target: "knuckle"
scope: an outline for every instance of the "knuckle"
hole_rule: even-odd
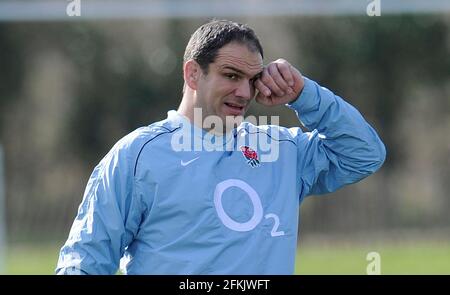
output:
[[[270,66],[269,64],[268,70],[270,74],[271,72],[271,74],[277,71],[277,66],[276,64],[272,64]]]
[[[278,65],[285,66],[289,65],[288,61],[282,58],[280,58],[277,60],[278,64]]]
[[[263,84],[269,84],[271,81],[270,76],[266,74],[266,75],[263,74],[260,79]]]
[[[287,85],[283,79],[279,79],[278,81],[277,79],[277,83],[280,89],[284,89],[287,88]]]
[[[270,75],[275,79],[279,78],[280,74],[279,75],[278,69],[271,69],[270,71]]]
[[[290,67],[291,66],[287,63],[281,63],[283,64],[279,64],[279,70],[284,73],[289,71]]]

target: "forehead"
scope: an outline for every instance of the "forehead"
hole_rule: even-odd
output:
[[[224,68],[231,67],[236,69],[251,76],[252,76],[262,71],[263,67],[263,61],[261,55],[257,50],[253,51],[249,49],[247,45],[243,44],[235,43],[231,43],[222,47],[218,52],[215,60],[213,64],[221,69]]]

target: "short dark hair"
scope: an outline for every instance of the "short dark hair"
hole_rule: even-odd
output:
[[[246,25],[226,20],[213,20],[204,24],[193,33],[187,45],[185,50],[183,62],[190,60],[195,60],[200,66],[203,72],[207,74],[208,70],[209,64],[214,62],[217,55],[218,50],[224,46],[232,42],[237,42],[247,45],[250,50],[254,52],[258,51],[263,58],[263,50],[258,38],[253,30]]]

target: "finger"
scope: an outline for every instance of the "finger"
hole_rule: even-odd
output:
[[[285,80],[281,75],[278,69],[278,67],[276,63],[272,63],[268,68],[269,73],[274,81],[281,90],[283,91],[284,95],[287,93],[289,93],[289,90],[290,88]]]
[[[259,103],[266,106],[270,106],[273,105],[273,100],[271,96],[269,97],[265,96],[261,94],[259,94],[255,99],[257,103]]]
[[[299,70],[292,66],[290,66],[290,70],[293,76],[294,83],[293,90],[297,92],[303,88],[304,82],[303,78]]]
[[[254,84],[256,88],[261,94],[267,97],[271,96],[272,93],[271,92],[269,88],[259,79],[257,79]]]
[[[263,72],[260,79],[265,86],[269,88],[271,92],[276,94],[278,96],[282,96],[285,94],[275,82],[271,76],[267,68],[266,67],[263,71]]]
[[[289,63],[285,62],[281,63],[277,63],[277,66],[278,70],[281,74],[284,79],[290,87],[294,86],[294,79],[293,75],[291,71],[291,66]]]

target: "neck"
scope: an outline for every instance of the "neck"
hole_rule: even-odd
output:
[[[177,111],[179,114],[185,116],[190,122],[192,124],[199,128],[212,133],[215,135],[223,135],[228,131],[223,128],[205,128],[203,125],[205,115],[202,111],[202,117],[198,119],[199,113],[196,117],[194,110],[196,106],[194,104],[195,99],[194,95],[190,95],[185,92],[182,99]]]
[[[187,118],[190,122],[192,124],[201,129],[206,129],[204,130],[209,131],[208,129],[203,128],[203,117],[200,118],[199,119],[198,114],[199,113],[195,114],[195,107],[196,107],[194,103],[195,99],[195,94],[188,90],[184,94],[181,102],[178,108],[177,112]],[[203,112],[202,115],[203,116]]]
[[[182,115],[189,119],[192,125],[194,122],[194,110],[193,99],[186,96],[186,93],[185,93],[179,106],[177,112]]]

